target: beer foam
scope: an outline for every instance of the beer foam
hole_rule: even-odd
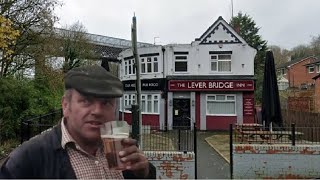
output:
[[[101,135],[101,138],[118,138],[116,139],[120,138],[118,139],[128,138],[129,136],[129,134],[127,133],[118,133],[120,134],[108,135]]]

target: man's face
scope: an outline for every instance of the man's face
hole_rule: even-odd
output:
[[[66,126],[69,132],[74,139],[79,143],[97,143],[100,139],[100,128],[103,123],[110,121],[115,120],[116,98],[97,98],[84,96],[75,90],[71,90],[71,98],[63,97],[62,101],[62,105],[64,116],[66,120]]]

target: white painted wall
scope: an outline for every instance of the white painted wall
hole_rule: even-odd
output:
[[[319,168],[320,164],[320,145],[298,145],[294,146],[288,145],[261,145],[239,144],[233,144],[233,178],[238,179],[312,179],[320,177],[320,172]]]

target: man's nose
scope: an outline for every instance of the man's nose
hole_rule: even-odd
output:
[[[95,103],[94,101],[92,112],[92,114],[102,114],[105,109],[104,108],[103,104],[101,102],[97,101]]]

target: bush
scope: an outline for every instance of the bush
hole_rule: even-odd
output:
[[[12,78],[1,78],[0,83],[0,142],[7,139],[10,139],[19,137],[20,124],[21,120],[42,114],[44,114],[55,109],[60,108],[60,101],[63,89],[56,91],[52,91],[49,86],[45,85],[41,85],[38,81],[29,79],[19,80]]]

